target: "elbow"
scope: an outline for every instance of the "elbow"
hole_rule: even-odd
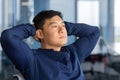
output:
[[[98,40],[99,40],[100,36],[100,30],[97,26],[94,34],[94,40],[96,44]]]
[[[97,27],[92,28],[94,29],[93,32],[89,37],[90,41],[92,42],[94,42],[92,41],[97,42],[100,36],[100,29]]]
[[[100,36],[100,30],[97,26],[96,28],[96,32],[98,36],[99,38]]]
[[[8,38],[13,38],[11,37],[11,33],[10,30],[4,30],[1,34],[1,43],[6,41],[10,39]]]
[[[97,27],[95,27],[95,32],[94,32],[97,38],[98,37],[99,39],[100,35],[100,29]]]
[[[9,31],[5,30],[1,33],[1,41],[5,40],[7,36],[8,32]]]

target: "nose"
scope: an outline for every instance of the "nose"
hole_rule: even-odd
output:
[[[59,30],[60,33],[64,33],[65,31],[65,27],[64,26],[60,26],[59,29]]]

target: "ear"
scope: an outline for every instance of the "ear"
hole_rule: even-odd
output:
[[[43,31],[41,29],[37,29],[39,30],[36,30],[36,35],[35,33],[34,39],[37,41],[41,41],[39,40],[43,39]]]

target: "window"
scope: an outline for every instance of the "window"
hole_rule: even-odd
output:
[[[85,23],[98,26],[99,24],[99,1],[97,0],[78,0],[78,2],[77,6],[78,10],[77,9],[78,13],[77,12],[78,16],[77,21],[80,23]]]
[[[115,0],[115,5],[114,9],[115,7],[114,11],[115,9],[114,13],[115,17],[114,15],[114,20],[115,32],[115,42],[120,42],[120,7],[119,3],[120,5],[120,0]]]
[[[114,44],[115,48],[115,51],[120,52],[119,47],[120,49],[120,0],[115,0],[114,5],[114,11],[115,9],[114,14],[114,26],[115,32],[114,30],[115,34],[115,46]]]

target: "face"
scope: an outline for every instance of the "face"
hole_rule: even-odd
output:
[[[52,46],[61,47],[67,43],[67,33],[64,22],[59,16],[55,16],[51,18],[46,20],[44,25],[43,26],[43,31],[42,29],[43,36],[41,40],[42,42],[43,43],[48,46]]]

